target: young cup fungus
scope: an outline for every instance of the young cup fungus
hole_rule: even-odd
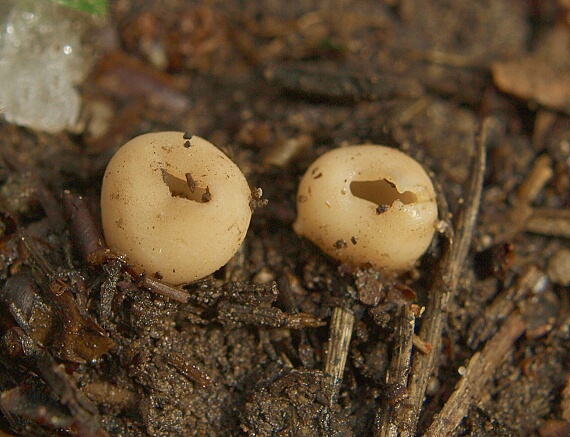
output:
[[[298,215],[293,227],[296,233],[310,240],[326,253],[338,260],[349,264],[363,266],[369,265],[383,272],[400,272],[410,269],[429,246],[433,236],[438,216],[435,192],[431,180],[420,164],[410,157],[395,149],[377,145],[357,145],[332,150],[324,154],[312,163],[304,175],[298,188],[297,203]]]
[[[222,151],[204,139],[181,132],[161,132],[141,135],[128,142],[118,150],[109,163],[103,179],[101,198],[102,223],[106,242],[111,249],[126,256],[127,260],[137,271],[161,278],[172,284],[181,284],[202,278],[212,273],[228,262],[244,240],[251,218],[251,192],[243,173]]]

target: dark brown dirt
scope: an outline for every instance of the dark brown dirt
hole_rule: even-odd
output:
[[[462,0],[307,1],[291,2],[234,0],[201,2],[174,0],[150,2],[110,1],[110,13],[93,38],[98,54],[92,74],[82,86],[84,128],[73,134],[47,135],[0,122],[0,333],[0,435],[161,436],[394,436],[399,435],[570,436],[569,317],[570,249],[570,110],[564,97],[570,95],[570,5],[568,1]],[[199,135],[221,147],[244,171],[251,187],[261,187],[267,206],[257,197],[251,227],[242,248],[224,269],[203,280],[176,290],[139,277],[98,242],[100,182],[107,162],[120,145],[140,133],[172,129]],[[431,171],[451,214],[417,269],[390,279],[372,270],[341,265],[292,232],[297,183],[310,162],[330,148],[365,142],[384,144],[404,150]],[[450,229],[461,235],[461,214],[478,200],[468,184],[478,158],[476,135],[485,118],[491,118],[481,206],[466,263],[449,256],[459,237],[450,241]],[[354,318],[346,365],[339,387],[325,371],[333,308],[343,308]],[[419,329],[428,319],[442,322],[443,334],[430,337]],[[457,284],[446,281],[446,270],[456,264],[462,269]],[[431,372],[415,364],[424,356],[434,357]],[[411,387],[422,375],[428,383],[424,390]],[[451,297],[443,309],[434,302],[442,295]],[[65,189],[73,197],[61,200]]]

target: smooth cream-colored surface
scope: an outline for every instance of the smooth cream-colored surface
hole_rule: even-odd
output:
[[[434,188],[428,175],[419,163],[396,149],[377,145],[358,145],[331,150],[314,161],[303,176],[297,194],[297,218],[293,226],[296,233],[312,241],[326,253],[342,262],[362,266],[370,265],[381,271],[399,272],[409,269],[426,250],[432,240],[438,215]]]
[[[202,278],[214,272],[228,262],[244,240],[251,218],[250,200],[251,192],[243,173],[226,155],[208,141],[196,136],[186,140],[183,132],[162,132],[142,135],[131,140],[118,150],[109,163],[103,179],[101,199],[102,220],[107,246],[125,256],[135,269],[150,275],[156,275],[173,284],[181,284]],[[190,175],[195,184],[193,194],[190,188],[186,174]],[[207,186],[210,194],[210,200],[202,199]],[[189,140],[190,148],[185,145]]]

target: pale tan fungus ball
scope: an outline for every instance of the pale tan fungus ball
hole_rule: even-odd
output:
[[[102,224],[107,245],[115,251],[126,256],[127,260],[137,271],[162,278],[172,284],[187,283],[207,276],[226,264],[244,240],[251,218],[251,192],[243,173],[224,153],[208,141],[196,136],[189,137],[182,132],[161,132],[142,135],[133,139],[119,149],[109,163],[103,178],[101,200]]]
[[[358,145],[331,150],[314,161],[303,176],[298,189],[297,200],[297,218],[293,226],[296,233],[308,239],[329,255],[342,262],[359,266],[371,266],[378,270],[386,272],[400,272],[410,269],[429,246],[433,236],[438,218],[438,213],[434,188],[429,176],[418,162],[396,149],[377,145]]]

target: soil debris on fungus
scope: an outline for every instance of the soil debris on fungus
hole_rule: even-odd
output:
[[[76,124],[61,133],[33,130],[0,119],[0,435],[29,437],[327,436],[567,436],[570,422],[570,349],[569,282],[570,224],[569,7],[567,1],[383,1],[294,2],[246,1],[206,2],[174,0],[138,2],[108,2],[108,13],[81,42],[94,70],[77,89],[82,109]],[[189,279],[172,279],[173,263],[142,269],[104,238],[99,199],[106,166],[122,144],[145,133],[174,132],[182,154],[196,153],[198,138],[207,138],[241,169],[245,179],[243,208],[252,221],[226,263]],[[353,263],[334,258],[335,253],[363,248],[370,239],[352,229],[327,241],[328,253],[293,231],[298,211],[312,202],[313,189],[299,192],[299,181],[317,159],[355,144],[383,144],[418,161],[432,182],[437,209],[426,246],[406,267],[391,273],[367,262]],[[219,192],[198,168],[175,170],[163,162],[155,175],[168,200],[191,202],[201,209],[217,204]],[[384,220],[397,207],[413,203],[415,192],[392,177],[359,178],[345,190],[369,205],[370,220]],[[211,221],[190,220],[184,227],[203,234],[206,248],[235,228],[212,231]],[[206,256],[194,239],[184,246],[183,265],[193,267]],[[166,215],[160,207],[151,214],[139,206],[128,218],[152,219]],[[330,174],[322,167],[309,176],[313,185],[326,180]],[[225,200],[220,208],[232,218],[238,213]],[[146,194],[146,206],[159,206]],[[148,252],[143,238],[134,243]]]

